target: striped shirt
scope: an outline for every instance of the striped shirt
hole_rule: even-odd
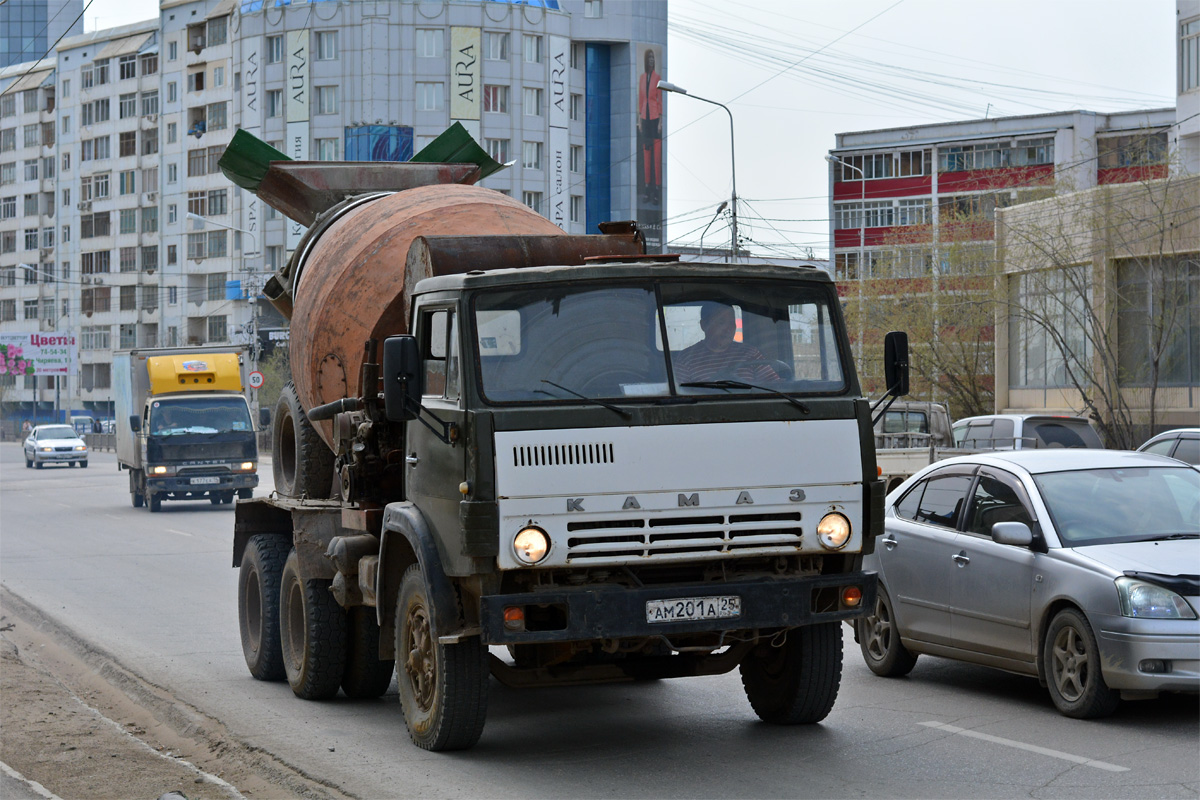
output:
[[[780,377],[757,348],[741,342],[731,342],[725,350],[713,351],[705,342],[701,341],[687,348],[674,357],[675,376],[678,382],[687,382],[732,379],[747,381],[779,381]]]

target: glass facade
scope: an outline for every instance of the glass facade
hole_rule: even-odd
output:
[[[35,61],[53,53],[49,53],[57,39],[65,33],[73,35],[83,33],[82,18],[83,0],[10,0],[0,5],[0,67]]]
[[[598,224],[611,220],[611,153],[612,143],[611,120],[610,67],[611,55],[609,45],[588,43],[586,50],[586,233],[598,233]]]

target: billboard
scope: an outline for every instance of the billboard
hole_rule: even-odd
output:
[[[657,85],[661,77],[658,70],[662,62],[662,48],[657,46],[637,45],[638,65],[636,94],[638,106],[635,167],[637,196],[635,204],[639,226],[646,236],[648,252],[656,253],[662,250],[663,186],[663,160],[662,149],[663,127],[663,110],[662,93]]]
[[[0,333],[0,375],[24,376],[29,375],[69,375],[77,372],[78,349],[76,337],[73,333],[55,333],[46,334],[40,333]]]

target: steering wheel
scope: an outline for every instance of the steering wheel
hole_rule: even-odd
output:
[[[769,366],[774,370],[781,380],[786,381],[790,381],[794,380],[794,371],[791,365],[784,361],[776,359],[762,359],[746,362],[740,366],[747,367]]]

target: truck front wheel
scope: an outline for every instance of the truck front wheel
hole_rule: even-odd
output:
[[[341,686],[347,697],[361,699],[378,697],[384,694],[390,685],[394,668],[394,660],[381,660],[379,656],[379,642],[380,632],[374,607],[356,606],[348,610],[347,654],[345,670]]]
[[[398,592],[396,611],[396,669],[400,702],[412,741],[421,748],[432,751],[460,750],[472,747],[481,736],[486,716],[488,686],[487,651],[479,637],[469,637],[455,644],[441,644],[434,636],[432,624],[434,612],[429,593],[418,565],[411,565],[405,574]]]
[[[333,454],[320,437],[305,413],[293,384],[289,382],[281,390],[274,414],[272,435],[273,447],[272,469],[276,488],[283,496],[296,498],[304,496],[315,499],[327,499],[330,495],[333,477]]]
[[[146,498],[147,503],[150,512],[155,513],[159,512],[161,509],[162,496],[158,493],[148,492]]]
[[[283,567],[280,589],[280,641],[286,676],[294,693],[303,699],[312,700],[328,699],[336,694],[343,678],[346,654],[346,614],[330,592],[331,580],[304,579],[300,573],[298,555],[293,547]]]
[[[132,505],[135,509],[143,507],[145,500],[145,495],[141,480],[141,471],[136,469],[129,469],[129,486]]]
[[[745,657],[740,665],[743,687],[754,711],[763,721],[775,724],[807,724],[822,721],[833,707],[840,685],[842,658],[841,632],[837,623],[825,623],[788,630],[782,643],[772,639],[758,644]]]
[[[284,537],[260,534],[251,537],[243,554],[239,573],[238,594],[239,625],[244,656],[250,672],[254,678],[264,681],[280,681],[286,677],[280,643],[280,584],[283,570],[291,545]]]

